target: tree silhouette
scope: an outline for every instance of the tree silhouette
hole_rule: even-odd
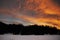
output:
[[[1,22],[0,23],[0,34],[10,33],[15,34],[28,35],[43,35],[47,34],[52,35],[60,35],[60,30],[55,27],[47,26],[39,25],[39,26],[35,24],[36,25],[31,25],[25,26],[21,24],[16,25],[14,24],[10,24],[8,25]]]

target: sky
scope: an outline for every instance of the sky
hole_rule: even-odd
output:
[[[1,21],[7,24],[20,24],[20,23],[24,25],[33,25],[31,24],[43,25],[56,26],[56,28],[60,29],[60,0],[0,0],[0,21]]]

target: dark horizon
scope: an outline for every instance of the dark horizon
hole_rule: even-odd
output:
[[[21,24],[17,25],[13,24],[13,25],[10,24],[8,25],[1,22],[0,23],[0,34],[2,34],[11,33],[17,35],[15,34],[26,35],[45,35],[45,34],[49,35],[47,34],[52,35],[60,35],[60,29],[59,31],[56,27],[52,27],[45,25],[47,26],[41,25],[33,25],[25,26]]]

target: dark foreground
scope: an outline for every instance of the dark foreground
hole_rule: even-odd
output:
[[[41,26],[35,25],[24,26],[21,24],[17,25],[13,24],[13,25],[10,24],[8,25],[1,22],[0,23],[0,34],[5,34],[9,33],[17,35],[19,34],[22,35],[60,35],[60,30],[56,29],[58,28],[53,27],[40,25]]]

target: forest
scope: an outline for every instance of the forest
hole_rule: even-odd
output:
[[[16,24],[6,24],[2,22],[0,22],[0,34],[6,34],[10,33],[16,35],[60,35],[60,30],[55,27],[51,27],[46,25],[47,26],[42,25],[38,25],[34,24],[36,25],[31,25],[25,26],[22,24],[14,25]]]

